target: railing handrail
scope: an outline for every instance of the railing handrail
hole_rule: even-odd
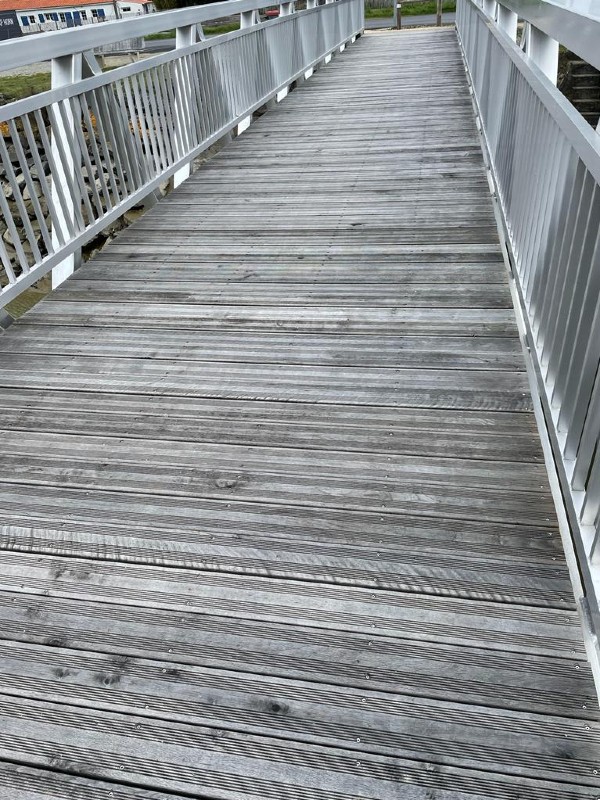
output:
[[[147,58],[117,67],[107,72],[101,72],[90,77],[79,80],[75,83],[47,90],[0,106],[0,124],[18,115],[30,113],[41,105],[48,105],[99,87],[111,84],[116,79],[125,78],[159,65],[182,58],[192,53],[212,47],[212,40],[208,39],[189,46],[151,55]],[[245,35],[246,31],[241,29],[220,35],[219,39],[220,43]],[[285,16],[261,23],[262,28],[271,27],[286,21]],[[309,9],[308,14],[313,10]]]
[[[0,237],[0,308],[50,271],[54,288],[74,270],[83,246],[138,203],[149,202],[163,182],[172,178],[174,186],[186,179],[196,156],[235,128],[242,133],[251,122],[253,114],[270,101],[283,99],[295,81],[310,78],[313,71],[358,38],[364,26],[363,0],[307,0],[307,8],[294,13],[294,1],[280,3],[279,19],[262,21],[256,11],[265,4],[260,0],[236,0],[207,8],[170,12],[149,23],[154,31],[175,26],[176,49],[102,73],[80,32],[51,33],[53,89],[0,107],[0,167],[0,215],[4,222]],[[197,21],[221,14],[224,8],[240,13],[240,30],[205,39]],[[141,18],[114,23],[113,34],[103,32],[103,43],[130,32]],[[55,37],[64,43],[61,47],[52,42]],[[33,48],[27,44],[28,62]],[[91,77],[84,78],[83,64]]]
[[[506,53],[529,84],[551,113],[555,121],[567,136],[572,146],[595,179],[600,185],[600,137],[565,96],[550,83],[535,62],[530,59],[520,48],[506,47]],[[492,26],[490,32],[497,39],[509,43],[509,37],[499,26]],[[485,13],[477,4],[476,0],[471,0],[479,13]],[[509,6],[507,0],[498,0],[499,4]],[[600,42],[600,27],[597,41]]]
[[[279,2],[270,2],[263,0],[228,0],[222,2],[182,9],[154,13],[127,19],[104,22],[98,25],[46,32],[0,43],[0,71],[26,66],[34,62],[40,62],[80,53],[129,38],[146,36],[174,28],[196,25],[219,18],[279,5]]]
[[[567,47],[593,66],[600,69],[600,49],[598,45],[600,38],[600,3],[596,0],[498,0],[500,5],[517,14],[519,18],[533,25],[538,29]],[[597,10],[594,14],[592,4],[595,4]]]

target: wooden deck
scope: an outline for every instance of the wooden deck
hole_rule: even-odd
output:
[[[537,434],[528,383],[464,71],[453,30],[366,36],[267,114],[61,288],[0,337],[0,402],[2,421],[0,596],[0,797],[7,800],[161,800],[188,797],[236,800],[468,800],[591,800],[600,796],[600,716]]]

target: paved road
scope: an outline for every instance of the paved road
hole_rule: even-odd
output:
[[[430,15],[420,15],[410,16],[404,15],[402,19],[402,26],[407,27],[428,26],[436,24],[436,14]],[[365,28],[369,30],[394,27],[395,23],[392,16],[383,18],[367,18],[365,21]],[[446,24],[455,23],[455,13],[446,12],[443,16],[443,22]]]

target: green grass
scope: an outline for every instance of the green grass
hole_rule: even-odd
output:
[[[418,0],[416,3],[409,0],[401,0],[402,4],[401,16],[411,16],[437,13],[437,4],[436,0]],[[393,6],[390,2],[390,6],[385,8],[365,8],[365,16],[368,18],[391,18],[394,13]],[[448,12],[456,10],[456,4],[455,0],[444,0],[443,5],[443,11]]]
[[[39,73],[37,74],[0,77],[0,94],[5,102],[10,102],[39,93],[50,89],[50,73]]]
[[[227,24],[213,26],[204,26],[203,30],[204,30],[205,35],[209,36],[218,35],[230,32],[239,29],[239,23],[231,23]]]
[[[168,39],[174,39],[176,34],[175,29],[162,32],[148,35],[144,37],[145,40],[150,41]]]
[[[210,36],[218,35],[230,32],[239,29],[239,23],[235,22],[236,23],[230,23],[211,26],[205,26],[203,28],[205,35]],[[170,39],[175,39],[175,29],[154,34],[144,37],[148,41]]]

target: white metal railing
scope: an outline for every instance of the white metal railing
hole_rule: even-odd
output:
[[[523,309],[549,431],[588,600],[594,618],[596,631],[600,631],[598,605],[600,590],[600,137],[555,87],[559,39],[596,67],[600,66],[600,11],[593,17],[588,0],[502,0],[502,4],[486,0],[458,0],[457,29],[474,94],[509,246],[514,276]],[[518,19],[524,21],[523,49],[515,44]]]
[[[308,0],[306,10],[295,12],[293,1],[281,4],[279,18],[261,23],[258,10],[266,4],[257,0],[234,1],[129,19],[87,28],[41,34],[0,44],[0,64],[4,70],[41,60],[52,60],[52,90],[0,107],[0,216],[8,229],[0,234],[0,308],[52,269],[54,286],[73,270],[76,255],[83,244],[153,191],[169,176],[179,183],[189,175],[190,163],[199,153],[237,126],[246,127],[253,112],[272,98],[282,99],[292,81],[311,75],[312,69],[363,31],[363,0],[337,0],[318,5],[318,0]],[[121,40],[176,28],[176,49],[102,74],[89,51]],[[236,13],[240,15],[240,30],[205,40],[200,23]],[[86,64],[90,77],[82,78]]]

